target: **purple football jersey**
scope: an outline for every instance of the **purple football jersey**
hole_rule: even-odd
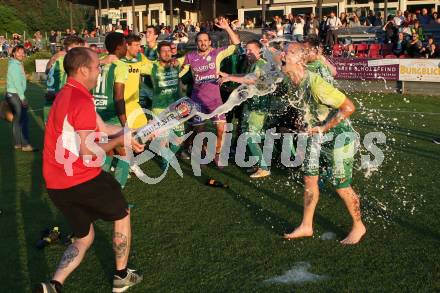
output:
[[[221,105],[222,105],[222,101],[220,93],[220,88],[218,83],[216,73],[220,69],[216,67],[221,60],[218,60],[218,55],[227,48],[215,48],[206,56],[199,55],[197,51],[191,52],[186,55],[185,63],[190,65],[194,81],[191,97],[194,101],[198,103],[211,112]]]

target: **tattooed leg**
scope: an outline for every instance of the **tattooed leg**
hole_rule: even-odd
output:
[[[313,218],[316,206],[318,202],[319,198],[318,176],[305,176],[304,179],[305,184],[304,199],[304,210],[303,219],[301,225],[292,232],[284,235],[284,239],[291,239],[303,237],[308,237],[313,235]]]
[[[58,266],[58,270],[62,270],[68,267],[70,263],[72,263],[78,255],[79,253],[79,249],[73,244],[71,244],[66,250]]]
[[[130,215],[128,215],[121,220],[115,221],[115,225],[113,239],[113,248],[115,253],[116,269],[119,270],[125,269],[127,265],[130,250],[131,240],[131,232],[130,219]]]
[[[94,238],[94,230],[92,225],[90,225],[90,229],[88,235],[82,238],[75,239],[75,241],[66,249],[55,273],[53,279],[63,284],[66,278],[78,267],[82,260],[86,252],[90,246],[93,242]]]
[[[127,236],[119,232],[115,232],[113,236],[113,250],[114,248],[116,258],[121,258],[125,257],[127,251],[127,247],[128,243],[127,240]]]
[[[358,243],[366,232],[366,229],[362,221],[361,217],[360,202],[359,197],[351,187],[343,188],[337,189],[337,192],[344,202],[352,218],[353,222],[352,229],[348,236],[340,242],[343,244],[354,244]]]

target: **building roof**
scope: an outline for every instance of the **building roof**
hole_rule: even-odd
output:
[[[121,6],[128,6],[132,4],[132,0],[108,0],[110,8],[117,8]],[[75,4],[79,4],[97,7],[99,7],[99,0],[67,0]],[[153,3],[162,2],[164,1],[150,0],[135,0],[135,4],[138,5],[143,5]],[[107,0],[101,0],[101,6],[103,9],[107,8]]]

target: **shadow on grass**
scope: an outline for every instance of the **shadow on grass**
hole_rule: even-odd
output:
[[[15,292],[24,292],[26,284],[23,281],[25,277],[18,246],[19,240],[19,225],[17,218],[18,207],[17,204],[17,172],[15,163],[16,157],[13,147],[12,136],[12,125],[1,121],[0,129],[3,139],[0,140],[0,146],[1,150],[0,157],[0,168],[1,172],[0,181],[0,199],[1,203],[0,208],[2,212],[0,216],[0,228],[2,241],[0,241],[0,258],[2,262],[3,271],[0,275],[0,281],[3,287]],[[4,93],[0,93],[0,97],[4,97]]]
[[[45,185],[42,173],[42,156],[44,133],[44,129],[41,128],[42,112],[35,112],[37,116],[29,114],[29,126],[30,140],[33,145],[40,150],[37,152],[24,155],[32,156],[32,162],[30,165],[30,170],[29,193],[21,192],[22,216],[24,234],[26,239],[27,259],[27,270],[29,273],[29,278],[32,285],[45,280],[51,277],[51,273],[55,270],[57,263],[47,263],[47,258],[46,251],[51,249],[52,245],[41,250],[37,250],[34,245],[40,236],[40,232],[47,227],[60,226],[61,232],[65,232],[65,225],[63,220],[58,213],[54,213],[54,210],[49,207],[49,200],[45,191]],[[43,99],[43,87],[30,83],[28,90],[32,95],[31,105],[34,109],[42,107]]]
[[[423,140],[431,142],[432,139],[435,138],[435,134],[430,132],[422,131],[403,127],[392,124],[391,125],[383,122],[373,121],[357,117],[356,120],[356,124],[358,124],[369,128],[373,128],[386,127],[388,131],[394,132],[397,134],[403,135],[405,136]]]
[[[239,195],[232,187],[228,189],[222,189],[236,201],[246,208],[250,210],[256,224],[265,226],[270,232],[279,235],[288,232],[289,229],[292,229],[292,225],[289,221],[266,209],[248,198]],[[256,186],[250,182],[242,179],[224,169],[219,172],[239,182],[239,183],[264,194],[268,197],[281,203],[290,209],[302,214],[303,210],[303,206],[297,204],[276,193],[273,192],[260,186]],[[345,233],[325,217],[315,213],[315,222],[327,230],[335,231],[335,233],[343,235]],[[184,173],[193,176],[191,166],[185,162],[182,163]],[[202,168],[202,176],[196,178],[196,180],[202,184],[206,184],[207,177]]]

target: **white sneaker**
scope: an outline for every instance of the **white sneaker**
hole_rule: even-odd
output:
[[[117,293],[124,292],[130,288],[131,287],[141,282],[143,278],[142,276],[137,273],[135,273],[135,270],[127,269],[127,276],[123,279],[118,276],[115,275],[113,281],[113,288],[112,292]]]

